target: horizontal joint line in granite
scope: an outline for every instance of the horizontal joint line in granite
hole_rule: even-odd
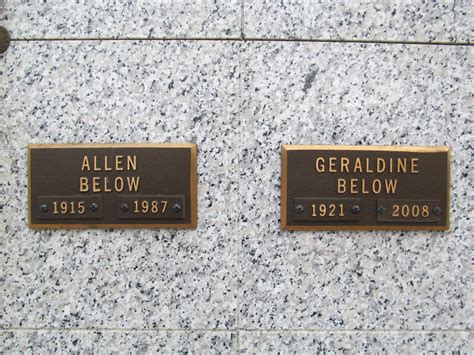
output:
[[[230,329],[178,328],[102,328],[98,327],[84,328],[68,328],[24,327],[11,327],[9,328],[0,328],[0,332],[18,331],[19,332],[33,331],[44,332],[55,331],[86,332],[96,331],[105,332],[210,332],[221,333],[244,332],[255,332],[272,334],[273,333],[326,333],[328,332],[337,333],[416,333],[420,334],[427,333],[465,333],[469,334],[474,333],[474,330],[470,329],[418,329],[414,330],[404,329],[341,329],[325,328],[317,329],[313,328],[303,329],[261,329],[257,328],[251,329],[236,328]]]
[[[228,37],[223,38],[215,37],[135,37],[75,37],[63,38],[55,37],[33,38],[11,38],[12,43],[13,42],[46,41],[204,41],[247,42],[284,42],[317,43],[343,43],[366,44],[388,44],[411,45],[431,45],[454,46],[472,46],[474,43],[467,42],[419,41],[387,40],[375,40],[353,39],[325,39],[271,38]]]

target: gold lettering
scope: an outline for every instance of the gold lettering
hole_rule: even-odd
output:
[[[334,173],[336,172],[336,166],[335,168],[336,162],[336,158],[334,157],[330,157],[329,160],[329,172]]]
[[[366,158],[366,172],[369,173],[373,173],[374,171],[370,169],[370,159],[368,158]]]
[[[390,173],[393,173],[393,158],[390,158]]]
[[[397,161],[398,162],[397,167],[397,172],[399,173],[403,171],[403,173],[406,173],[407,162],[406,158],[398,158]]]
[[[349,172],[348,163],[349,165],[349,159],[345,157],[342,157],[340,163],[341,163],[340,170],[342,172]]]
[[[416,174],[420,172],[416,169],[418,165],[418,158],[412,158],[411,161],[411,172],[412,174]]]
[[[385,180],[386,190],[387,194],[395,194],[397,186],[397,179],[391,180],[393,179],[388,179],[390,180]]]
[[[112,180],[109,176],[103,177],[98,176],[90,178],[84,177],[79,177],[79,192],[90,192],[97,193],[101,192],[108,193],[113,191],[120,192],[126,190],[130,192],[138,192],[140,183],[140,177],[116,177]]]
[[[385,171],[385,160],[381,158],[377,158],[377,173],[381,173]]]
[[[317,172],[321,173],[325,172],[324,158],[320,157],[316,159],[316,162],[315,167]]]
[[[104,177],[104,192],[109,192],[113,191],[109,188],[108,184],[109,182],[108,177]]]
[[[88,181],[87,177],[80,177],[80,192],[88,192],[89,190]]]
[[[93,158],[93,163],[94,169],[92,170],[97,171],[101,171],[101,168],[98,166],[97,161],[97,156],[94,155]]]
[[[370,192],[364,187],[366,187],[365,182],[365,178],[362,178],[362,192],[363,194],[367,194]]]
[[[358,193],[357,188],[357,181],[359,180],[355,179],[350,179],[351,190],[351,194],[356,194]]]
[[[90,168],[90,164],[87,156],[84,156],[83,159],[82,166],[81,170],[83,171],[87,170],[88,171],[92,170]]]
[[[360,158],[356,158],[355,164],[354,167],[354,172],[362,172],[362,167]]]
[[[127,180],[130,193],[131,192],[137,192],[138,190],[139,183],[140,177],[127,177]]]
[[[373,183],[372,184],[372,189],[375,194],[379,194],[381,190],[381,183],[379,179],[374,179]],[[377,188],[376,186],[377,184]]]
[[[131,170],[136,171],[136,165],[137,167],[136,160],[136,155],[132,155],[134,156],[127,156],[127,170]]]
[[[108,164],[108,157],[109,156],[105,155],[104,160],[104,171],[111,171],[112,169]]]
[[[115,162],[116,162],[115,166],[115,170],[118,171],[123,171],[122,163],[124,162],[122,162],[123,156],[121,155],[117,155],[115,158]]]
[[[122,192],[124,187],[124,182],[122,177],[117,177],[115,180],[115,190],[118,192]]]
[[[343,179],[339,178],[338,181],[338,193],[341,194],[345,193],[346,191],[346,181]]]
[[[92,192],[101,192],[100,185],[100,177],[93,177],[92,180],[93,184],[92,185]]]

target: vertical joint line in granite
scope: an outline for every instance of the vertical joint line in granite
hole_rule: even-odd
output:
[[[243,73],[242,69],[243,63],[243,55],[242,50],[245,43],[238,43],[237,59],[238,73],[238,85],[237,85],[239,109],[237,112],[238,137],[240,141],[246,141],[243,136],[242,123],[245,118],[240,108],[243,107]],[[237,294],[236,317],[236,340],[237,354],[240,354],[241,350],[240,341],[241,328],[240,322],[241,302],[240,283],[241,281],[239,272],[241,269],[241,257],[240,259],[242,244],[242,239],[239,236],[237,246],[237,257],[236,261],[237,267],[237,285],[236,290]],[[239,166],[237,177],[237,189],[239,196],[241,192],[241,179],[240,181],[241,172]],[[240,221],[240,209],[237,209],[235,215],[235,222]],[[242,151],[241,150],[237,158],[240,166],[242,159]],[[243,0],[241,0],[242,8],[241,18],[243,18]],[[243,26],[241,34],[243,40]],[[242,21],[242,27],[243,25],[243,19]]]

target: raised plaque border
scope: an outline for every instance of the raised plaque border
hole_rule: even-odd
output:
[[[347,230],[396,230],[400,231],[413,230],[448,230],[450,218],[450,204],[451,166],[451,147],[407,146],[371,146],[339,145],[290,145],[284,144],[281,148],[281,220],[280,226],[282,230],[305,231],[324,231]],[[448,164],[447,165],[447,201],[446,210],[447,212],[446,225],[440,226],[401,226],[379,225],[359,226],[349,225],[345,226],[337,225],[303,226],[288,225],[287,222],[287,165],[287,153],[292,150],[337,150],[376,151],[410,152],[421,153],[426,152],[433,153],[440,152],[447,153]]]
[[[196,229],[197,225],[197,146],[193,143],[113,143],[97,143],[75,144],[64,143],[62,144],[28,144],[27,168],[28,180],[28,227],[31,229],[104,229],[109,228],[144,229],[170,228],[189,229]],[[51,148],[60,149],[67,149],[72,148],[76,149],[87,148],[177,148],[189,148],[191,156],[190,177],[191,222],[186,224],[93,224],[40,224],[31,222],[31,176],[30,172],[31,168],[31,149],[45,149]]]

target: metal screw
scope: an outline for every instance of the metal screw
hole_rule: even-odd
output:
[[[360,211],[361,210],[359,205],[354,205],[353,207],[352,205],[351,212],[354,214],[358,214]]]
[[[129,205],[125,203],[121,204],[120,208],[122,212],[128,212],[129,210]]]
[[[386,210],[387,209],[383,206],[379,206],[377,210],[377,211],[379,214],[383,214]]]
[[[177,204],[174,204],[172,208],[175,213],[176,213],[180,212],[182,208],[180,204],[179,203],[175,203]]]
[[[92,211],[92,212],[96,212],[99,208],[98,204],[94,202],[89,205],[91,206],[89,206]]]
[[[440,215],[441,213],[441,208],[437,206],[435,208],[434,206],[432,210],[435,215]]]
[[[41,204],[40,207],[40,212],[43,213],[44,213],[48,212],[48,206],[45,204]]]
[[[296,213],[299,214],[303,213],[304,209],[305,208],[301,205],[296,205],[295,210]]]
[[[0,54],[2,54],[6,52],[10,44],[11,40],[10,35],[6,28],[5,28],[2,26],[0,26]]]

